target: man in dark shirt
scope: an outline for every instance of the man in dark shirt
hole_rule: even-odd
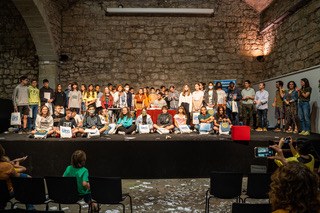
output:
[[[158,129],[163,128],[164,128],[170,131],[174,129],[173,121],[172,117],[168,112],[168,108],[167,106],[163,106],[162,109],[162,113],[160,114],[159,115],[157,119],[157,124],[154,124],[154,128],[158,130]]]
[[[70,109],[66,109],[66,116],[60,119],[59,125],[57,126],[62,127],[70,127],[72,132],[72,136],[75,137],[77,133],[84,133],[84,130],[81,128],[77,127],[76,121],[75,120],[72,116],[72,111]],[[56,130],[56,133],[60,135],[61,135],[60,128]]]
[[[53,89],[49,87],[49,81],[46,79],[44,79],[43,82],[43,86],[40,90],[40,94],[41,106],[47,103],[51,103],[50,104],[55,100],[55,94]]]
[[[101,121],[99,115],[95,113],[95,107],[91,105],[88,109],[87,111],[87,115],[84,117],[83,126],[86,129],[95,129],[97,128],[101,134],[105,131],[107,127],[104,126]]]

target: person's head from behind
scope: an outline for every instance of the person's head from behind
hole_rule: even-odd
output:
[[[251,81],[249,80],[245,80],[244,85],[244,86],[247,90],[251,85]]]
[[[304,164],[297,162],[289,162],[288,164],[280,167],[274,173],[271,178],[270,193],[269,191],[270,202],[272,206],[273,210],[281,209],[286,210],[293,213],[299,213],[306,212],[304,213],[315,212],[313,213],[319,212],[320,204],[319,179],[317,175],[308,169]]]
[[[207,114],[207,110],[205,106],[202,106],[200,110],[201,114],[206,115]]]
[[[28,83],[28,77],[24,75],[20,77],[19,80],[22,85],[27,85]]]
[[[50,116],[50,112],[48,107],[45,105],[43,105],[40,109],[40,116],[45,117],[46,117]],[[60,107],[59,108],[60,110]]]
[[[80,168],[85,166],[86,160],[86,153],[84,151],[80,150],[77,150],[72,154],[71,159],[71,165],[75,168]]]
[[[94,116],[95,114],[95,109],[96,109],[94,105],[89,105],[87,112],[89,116]]]
[[[43,82],[43,87],[48,88],[49,88],[49,80],[48,79],[44,79]]]
[[[218,106],[217,111],[218,115],[225,115],[225,108],[222,106]]]
[[[168,111],[168,107],[166,106],[162,106],[162,108],[161,109],[163,114],[166,114]]]
[[[306,155],[311,154],[311,153],[313,150],[313,146],[311,141],[305,138],[298,138],[296,142],[297,142],[296,148],[297,152],[301,155]]]
[[[65,116],[68,120],[72,118],[73,117],[71,109],[67,108],[65,114],[66,112],[66,116]]]
[[[179,106],[178,110],[178,114],[181,114],[186,115],[186,112],[184,107],[183,106]]]

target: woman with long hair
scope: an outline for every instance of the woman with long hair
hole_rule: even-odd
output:
[[[85,101],[86,99],[85,95],[86,95],[87,88],[85,84],[81,84],[80,90],[82,98],[81,107],[81,114],[85,114],[86,110],[87,110],[86,107]]]
[[[146,87],[143,88],[143,93],[145,97],[144,102],[144,106],[145,108],[149,108],[150,106],[149,90],[147,87]]]
[[[218,106],[217,109],[217,111],[215,115],[214,116],[214,128],[212,128],[216,131],[219,131],[220,123],[224,122],[228,122],[231,126],[231,121],[228,116],[227,116],[225,107],[221,106]]]
[[[215,87],[217,95],[217,105],[220,106],[226,107],[226,99],[227,95],[225,91],[222,88],[222,83],[220,82],[216,82]]]
[[[285,128],[287,133],[298,133],[298,125],[299,121],[298,116],[298,93],[296,90],[296,83],[293,81],[289,81],[287,85],[288,90],[285,91],[285,94],[283,98],[284,99],[285,109],[285,119],[286,117]]]
[[[186,84],[185,86],[184,84],[183,90],[180,94],[179,99],[179,106],[183,106],[185,109],[187,117],[187,123],[189,126],[191,121],[190,118],[190,112],[192,112],[192,107],[193,109],[192,102],[192,97],[190,89],[190,87]]]
[[[200,89],[200,85],[201,84],[197,83],[195,85],[195,90],[192,94],[192,104],[193,108],[192,110],[196,112],[199,112],[201,107],[202,107],[203,103],[204,92],[201,90]]]
[[[307,78],[303,78],[302,80],[301,78],[301,89],[297,89],[298,93],[299,101],[298,107],[299,107],[298,113],[300,121],[301,126],[301,130],[302,130],[300,134],[305,136],[310,135],[311,126],[310,119],[310,100],[312,89]]]
[[[141,110],[145,107],[145,103],[144,102],[146,98],[146,95],[145,97],[144,92],[142,88],[141,88],[138,90],[138,94],[135,95],[134,100],[134,104],[135,110]]]
[[[63,107],[64,110],[66,108],[66,104],[67,98],[65,93],[62,89],[62,88],[61,84],[57,84],[55,91],[55,96],[54,105],[57,106],[57,105],[61,107]]]
[[[120,134],[124,135],[127,134],[134,134],[136,129],[136,125],[132,123],[134,122],[133,121],[130,110],[129,111],[128,107],[123,107],[121,110],[118,121],[117,122],[117,127],[116,125],[117,133]]]
[[[54,133],[53,124],[54,123],[53,118],[50,114],[49,108],[45,105],[43,105],[40,109],[39,113],[37,116],[36,121],[36,125],[35,130],[31,131],[32,136],[33,135],[36,134],[37,131],[47,131],[47,134],[48,136]]]
[[[88,87],[88,89],[85,96],[86,103],[86,107],[87,109],[89,105],[95,105],[95,102],[97,98],[97,94],[94,89],[93,84],[90,84]]]
[[[113,99],[114,101],[113,97],[110,92],[109,87],[105,87],[102,97],[100,99],[102,105],[102,109],[103,108],[105,109],[112,108],[113,104]]]
[[[75,81],[71,86],[71,91],[69,93],[69,97],[68,108],[72,109],[70,110],[75,110],[77,113],[78,115],[80,112],[82,100],[82,96],[81,91],[78,90],[78,85]]]

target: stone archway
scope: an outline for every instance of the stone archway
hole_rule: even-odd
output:
[[[45,77],[49,80],[51,85],[55,85],[57,81],[58,73],[58,57],[57,50],[50,27],[49,21],[43,3],[45,1],[35,0],[12,0],[16,7],[19,11],[25,22],[29,30],[34,42],[37,52],[39,59],[39,79],[40,83]]]

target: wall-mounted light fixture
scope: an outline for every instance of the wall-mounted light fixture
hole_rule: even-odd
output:
[[[150,15],[155,14],[159,14],[166,15],[164,14],[173,15],[213,15],[215,10],[211,9],[191,8],[123,8],[119,7],[117,8],[109,8],[105,9],[106,15],[114,15],[125,14],[129,15],[142,14]]]

